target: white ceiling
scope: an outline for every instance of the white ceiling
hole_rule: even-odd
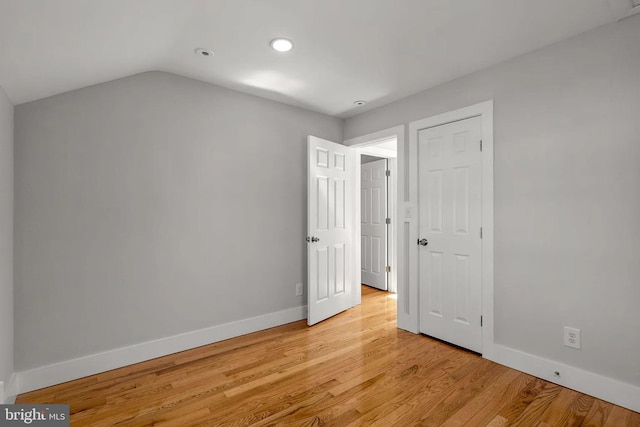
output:
[[[150,70],[166,71],[340,117],[348,117],[618,19],[631,0],[0,0],[0,84],[16,105],[78,88]],[[294,50],[286,55],[270,50],[268,42],[279,35],[294,41]],[[193,50],[199,47],[212,49],[216,56],[209,58],[196,57]],[[365,107],[354,107],[353,102],[360,99],[369,101]]]

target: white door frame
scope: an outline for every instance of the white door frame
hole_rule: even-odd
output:
[[[412,240],[407,247],[409,251],[408,286],[401,286],[398,290],[408,291],[408,296],[398,294],[399,304],[402,297],[407,297],[409,306],[408,326],[407,330],[417,333],[419,329],[418,284],[418,248],[416,242],[418,230],[418,132],[422,129],[480,116],[482,121],[482,217],[481,222],[483,230],[482,249],[482,313],[483,317],[482,338],[482,353],[485,358],[491,358],[494,341],[494,215],[493,186],[493,99],[477,104],[409,123],[409,144],[408,157],[404,157],[405,151],[400,162],[408,166],[409,178],[408,176],[409,199],[405,207],[405,215],[411,218],[409,236]]]
[[[387,129],[347,140],[343,143],[356,151],[356,178],[354,182],[353,214],[354,220],[353,229],[355,230],[353,240],[352,275],[354,284],[361,283],[360,217],[361,213],[360,196],[360,177],[361,173],[360,156],[360,148],[374,145],[382,141],[395,137],[397,142],[398,159],[395,166],[396,170],[395,177],[403,176],[400,157],[405,148],[405,130],[403,125]],[[393,292],[400,292],[399,286],[402,280],[402,274],[400,262],[400,256],[398,248],[402,247],[401,236],[398,231],[402,222],[399,210],[403,196],[403,187],[405,180],[392,177],[390,181],[389,197],[396,202],[390,204],[390,213],[393,225],[388,244],[391,254],[391,271],[388,282],[388,289]],[[361,303],[361,294],[359,286],[355,286],[353,306]],[[401,327],[400,314],[398,320],[398,326]]]

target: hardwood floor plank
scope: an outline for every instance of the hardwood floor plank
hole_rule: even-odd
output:
[[[553,426],[560,425],[564,419],[568,417],[571,411],[570,410],[571,405],[579,393],[569,389],[563,388],[553,401],[551,403],[547,409],[540,418],[540,421],[546,424]]]
[[[428,417],[422,419],[422,424],[433,426],[440,426],[462,408],[477,395],[481,392],[484,387],[497,380],[507,369],[502,366],[491,364],[485,375],[468,382],[459,382],[456,386],[455,392],[450,395],[437,405]]]
[[[538,396],[548,383],[541,379],[536,378],[528,384],[512,401],[501,410],[499,414],[502,418],[507,420],[509,424],[516,420],[526,409],[530,404],[536,400]]]
[[[585,417],[583,422],[582,427],[601,427],[605,425],[605,422],[613,406],[613,405],[598,399],[595,400],[589,411]]]
[[[582,394],[579,394],[573,401],[570,406],[569,411],[565,411],[566,415],[555,424],[560,427],[571,426],[581,426],[587,414],[588,414],[596,399],[590,396]]]
[[[372,409],[364,414],[354,425],[379,425],[383,426],[392,425],[413,408],[414,404],[406,404],[412,397],[421,393],[421,389],[427,384],[439,381],[447,376],[447,373],[469,362],[469,358],[463,352],[451,347],[452,352],[445,357],[431,361],[424,361],[419,365],[413,359],[393,376],[394,395],[387,400],[385,404]],[[384,383],[385,391],[392,388]]]
[[[509,420],[499,415],[497,415],[485,426],[488,427],[501,427],[508,426],[509,424]]]
[[[514,426],[528,426],[534,424],[535,421],[539,421],[542,415],[556,398],[559,393],[562,389],[562,387],[551,383],[546,383],[536,398],[529,403],[524,410],[514,421],[511,425]]]
[[[460,427],[464,425],[475,415],[481,412],[485,408],[493,403],[498,403],[502,399],[497,399],[496,396],[503,396],[508,387],[521,373],[517,371],[509,369],[505,367],[503,373],[497,378],[489,384],[472,399],[466,403],[463,407],[445,421],[442,425],[444,427]]]
[[[119,426],[136,427],[156,425],[179,426],[383,426],[441,425],[446,427],[527,425],[541,427],[578,426],[640,426],[640,414],[610,404],[491,362],[476,355],[429,338],[397,329],[395,319],[396,301],[386,297],[387,293],[363,287],[362,304],[312,327],[301,321],[140,363],[18,396],[17,403],[70,403],[72,426]]]
[[[492,363],[486,360],[478,358],[473,358],[456,370],[450,373],[446,373],[438,382],[429,382],[422,384],[418,392],[406,401],[407,403],[403,406],[406,410],[405,414],[392,424],[402,426],[415,425],[420,425],[423,421],[439,404],[453,393],[463,384],[475,381],[479,377],[485,374],[487,370],[491,367]]]
[[[606,427],[631,427],[631,412],[624,409],[618,406],[614,405],[611,409],[607,418],[604,425]]]

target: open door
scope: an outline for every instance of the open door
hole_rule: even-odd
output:
[[[351,307],[353,299],[354,286],[351,275],[353,212],[353,182],[355,171],[354,153],[346,146],[315,137],[308,136],[308,216],[307,220],[308,270],[308,324],[312,325],[326,319]]]
[[[386,266],[388,265],[387,254],[388,229],[387,212],[388,208],[387,199],[387,159],[381,159],[376,161],[370,162],[361,165],[361,273],[361,280],[363,284],[382,290],[387,291],[387,277]]]

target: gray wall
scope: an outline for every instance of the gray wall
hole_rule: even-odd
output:
[[[587,33],[347,120],[345,124],[345,139],[354,137],[491,99],[495,101],[495,338],[498,343],[640,386],[640,207],[640,17],[634,17]],[[562,346],[564,324],[582,329],[582,351]]]
[[[382,159],[381,157],[372,156],[364,154],[362,154],[361,157],[361,164],[362,164],[373,162]]]
[[[16,243],[15,247],[16,319],[16,371],[303,305],[303,298],[295,296],[295,282],[306,282],[306,134],[338,141],[342,139],[342,120],[165,73],[151,72],[71,92],[15,107],[16,153]]]
[[[13,133],[14,123],[14,107],[0,86],[0,381],[7,383],[14,371],[14,358],[13,277],[13,168],[14,159],[13,152],[14,137]]]

